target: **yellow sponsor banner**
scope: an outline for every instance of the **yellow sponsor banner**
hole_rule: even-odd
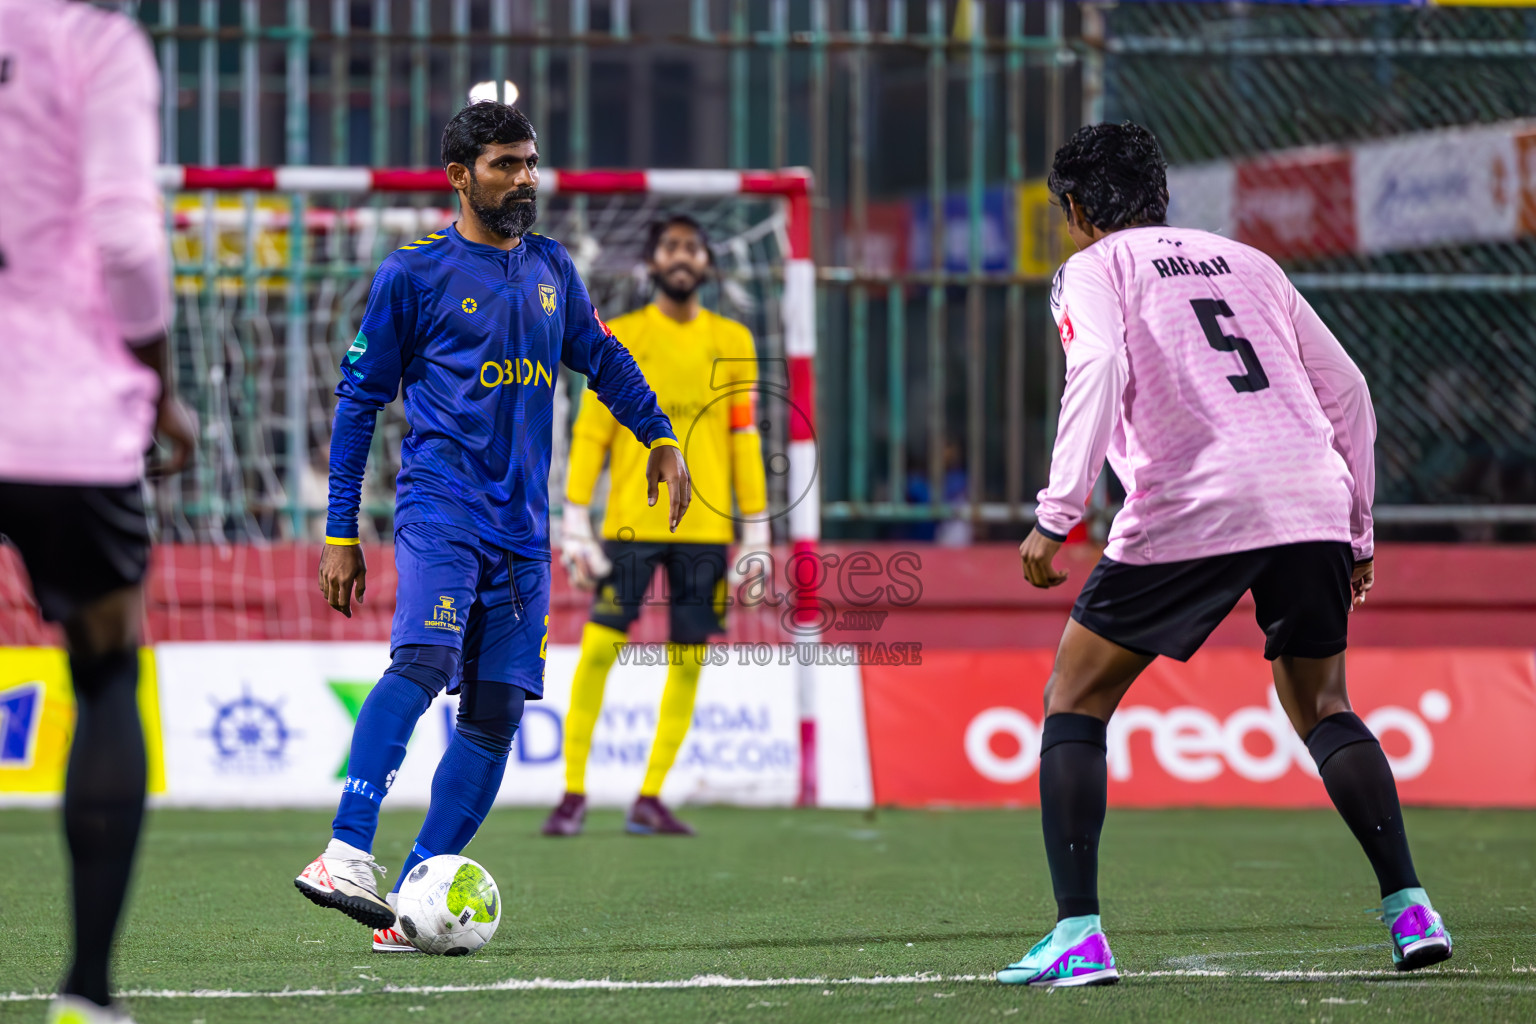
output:
[[[247,212],[241,196],[217,196],[210,212],[199,195],[181,194],[171,202],[172,217],[176,227],[169,240],[173,262],[179,266],[198,265],[204,262],[206,241],[211,237],[213,245],[210,262],[226,268],[243,266],[246,254],[245,224]],[[251,257],[256,268],[267,270],[287,268],[290,264],[291,236],[285,226],[276,229],[273,225],[291,213],[291,202],[282,198],[260,196],[249,214],[253,222]],[[202,275],[180,275],[175,282],[179,291],[195,293],[205,287]],[[237,292],[245,286],[242,278],[220,277],[217,285],[226,292]],[[258,289],[274,289],[286,287],[286,280],[262,279],[257,282]],[[203,221],[211,215],[216,230],[205,232]]]
[[[1016,270],[1024,275],[1049,275],[1076,250],[1067,232],[1065,219],[1059,207],[1053,204],[1051,195],[1044,178],[1024,182],[1017,186],[1016,205],[1018,220]]]
[[[62,649],[35,647],[0,647],[0,796],[56,796],[62,794],[69,747],[75,724],[75,704],[66,654]],[[151,648],[140,649],[140,678],[138,701],[148,757],[148,784],[151,795],[165,793],[165,777],[155,660]]]

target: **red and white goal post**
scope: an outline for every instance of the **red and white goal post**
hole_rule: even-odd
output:
[[[815,437],[816,273],[811,250],[811,176],[804,168],[779,171],[659,169],[566,171],[546,168],[539,173],[542,195],[637,195],[680,199],[776,199],[782,202],[785,246],[781,314],[788,374],[788,533],[793,552],[791,563],[779,571],[792,573],[794,640],[820,641],[817,584],[820,567],[803,564],[806,558],[815,558],[820,531],[820,500]],[[448,188],[443,170],[321,166],[211,167],[169,165],[159,168],[159,185],[168,192],[257,192],[359,194],[444,193]],[[816,738],[814,665],[799,657],[795,660],[800,717],[800,804],[817,803]]]

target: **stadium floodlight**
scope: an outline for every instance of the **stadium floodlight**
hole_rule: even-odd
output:
[[[483,101],[499,101],[514,106],[520,94],[516,84],[510,80],[505,80],[502,84],[502,96],[498,97],[497,82],[488,80],[476,84],[468,92],[468,103],[472,104]]]

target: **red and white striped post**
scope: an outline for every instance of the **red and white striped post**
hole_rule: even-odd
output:
[[[811,250],[810,195],[806,188],[788,197],[789,256],[786,261],[784,300],[785,348],[789,372],[789,533],[793,549],[794,569],[798,571],[794,620],[797,641],[819,642],[820,611],[817,590],[821,570],[819,564],[802,564],[816,559],[820,530],[820,503],[816,433],[815,357],[816,353],[816,272]],[[815,806],[818,794],[815,665],[795,658],[800,724],[801,786],[798,801],[802,806]]]
[[[816,275],[811,249],[811,177],[807,170],[763,171],[666,169],[565,171],[545,168],[540,172],[540,189],[547,194],[644,194],[693,198],[743,195],[778,197],[785,202],[788,251],[784,272],[783,316],[789,376],[789,535],[794,556],[786,572],[797,572],[796,603],[791,615],[799,642],[819,642],[818,567],[806,561],[815,558],[820,529],[820,506],[815,425]],[[166,191],[259,191],[361,193],[415,193],[448,191],[446,176],[442,169],[301,166],[257,168],[167,165],[159,168],[159,183]],[[795,659],[800,716],[801,780],[799,801],[803,806],[817,803],[815,692],[815,665]]]

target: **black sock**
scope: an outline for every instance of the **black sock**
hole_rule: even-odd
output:
[[[78,710],[76,729],[69,757],[63,809],[65,831],[72,861],[75,932],[74,960],[62,990],[102,1005],[109,1003],[108,973],[112,942],[129,882],[134,852],[142,818],[146,787],[146,755],[137,704],[138,650],[126,649],[99,655],[71,656],[70,663]]]
[[[1420,884],[1412,863],[1394,779],[1380,744],[1358,716],[1349,711],[1324,718],[1305,738],[1331,800],[1363,848],[1377,876],[1382,896]]]
[[[1098,845],[1105,816],[1107,796],[1106,723],[1091,716],[1069,713],[1048,715],[1043,726],[1039,777],[1044,840],[1060,919],[1100,913],[1097,888]]]

